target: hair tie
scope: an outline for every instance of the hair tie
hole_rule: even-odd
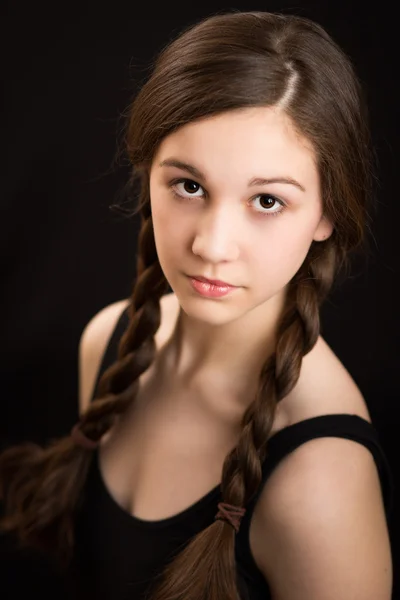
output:
[[[81,423],[79,422],[74,425],[72,429],[70,434],[72,438],[76,445],[80,446],[88,450],[93,450],[98,447],[99,442],[91,439],[84,434],[80,427]]]
[[[215,515],[215,520],[223,520],[227,522],[232,525],[237,533],[239,530],[241,520],[245,513],[246,509],[242,507],[238,507],[227,503],[220,502],[218,505],[219,510],[216,516]]]

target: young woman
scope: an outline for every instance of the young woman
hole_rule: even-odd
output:
[[[213,15],[186,29],[160,53],[152,73],[131,105],[126,145],[132,165],[132,181],[141,183],[138,206],[142,221],[138,242],[137,276],[130,299],[106,307],[85,327],[80,346],[81,419],[69,436],[43,449],[31,446],[6,450],[1,459],[2,495],[5,507],[2,528],[17,533],[23,541],[49,549],[59,557],[73,586],[73,598],[175,600],[356,600],[390,600],[393,569],[387,524],[392,494],[390,471],[360,389],[320,334],[320,307],[352,252],[363,246],[372,196],[372,163],[367,113],[361,88],[350,61],[321,26],[305,18],[270,12],[235,12]]]

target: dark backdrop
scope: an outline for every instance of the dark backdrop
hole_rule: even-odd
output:
[[[366,3],[336,2],[266,2],[172,6],[167,9],[116,0],[102,4],[98,2],[38,3],[25,0],[2,5],[5,45],[2,70],[4,106],[1,138],[5,155],[0,206],[0,253],[2,280],[0,323],[2,406],[0,428],[1,446],[28,439],[41,443],[68,432],[78,415],[77,351],[80,335],[87,321],[103,306],[128,296],[134,276],[138,220],[125,218],[109,207],[120,199],[128,173],[126,165],[115,160],[123,113],[155,53],[184,26],[213,12],[228,9],[294,12],[317,20],[327,29],[352,58],[367,93],[374,142],[379,161],[378,211],[373,223],[374,233],[370,263],[356,266],[352,275],[331,297],[322,310],[323,335],[356,380],[364,394],[397,482],[400,469],[395,451],[398,426],[395,411],[398,399],[399,339],[398,299],[394,286],[399,273],[399,215],[397,148],[399,142],[398,31],[388,2],[366,8]],[[399,561],[399,520],[395,510],[391,527],[394,562]]]

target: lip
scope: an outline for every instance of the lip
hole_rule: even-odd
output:
[[[193,275],[189,275],[189,277],[191,277],[199,281],[221,287],[237,287],[226,282],[219,280],[213,280],[205,278],[201,276]]]
[[[202,281],[193,277],[187,277],[191,285],[193,290],[199,295],[205,298],[216,299],[224,297],[235,292],[238,288],[233,286],[226,285],[222,286],[210,284],[208,280]]]

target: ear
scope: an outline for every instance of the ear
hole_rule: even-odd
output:
[[[323,215],[319,223],[318,224],[313,237],[313,241],[324,241],[330,237],[332,233],[334,228],[332,223],[327,217]]]

